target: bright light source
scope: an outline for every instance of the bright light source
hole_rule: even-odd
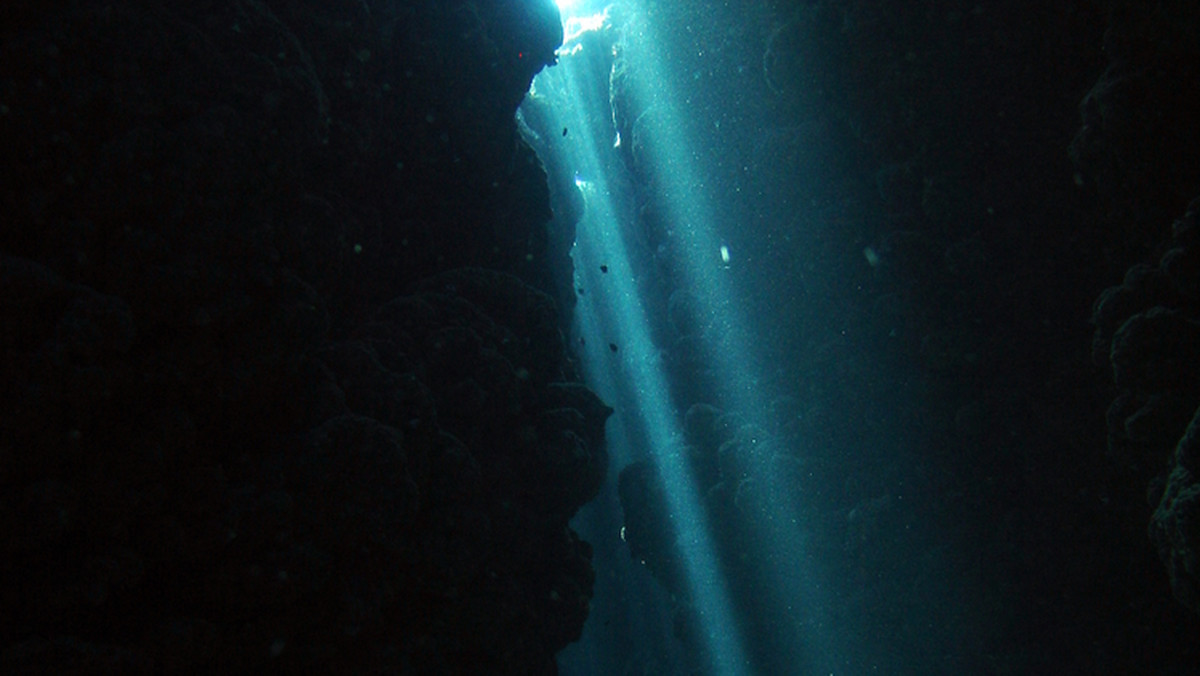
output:
[[[559,5],[563,19],[564,33],[563,47],[558,51],[560,56],[567,53],[577,53],[579,45],[578,39],[585,33],[601,30],[605,24],[607,16],[606,10],[589,15],[577,16],[569,12],[568,6],[577,6],[577,0],[560,0]]]

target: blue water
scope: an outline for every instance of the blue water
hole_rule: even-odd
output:
[[[559,655],[564,674],[818,674],[973,673],[994,661],[983,645],[994,636],[1002,590],[986,588],[970,552],[957,551],[926,506],[937,479],[916,455],[922,440],[905,422],[922,414],[926,383],[911,365],[894,359],[891,345],[907,339],[899,307],[866,318],[856,307],[905,302],[873,288],[881,255],[871,242],[845,232],[875,216],[854,197],[862,182],[838,141],[841,127],[815,94],[787,80],[815,66],[794,61],[815,51],[778,37],[762,52],[737,47],[757,20],[755,5],[710,7],[701,17],[663,4],[628,2],[607,7],[579,1],[564,9],[566,39],[557,65],[539,75],[521,113],[522,128],[548,167],[560,232],[574,231],[573,286],[577,295],[572,340],[587,383],[617,410],[608,427],[612,477],[599,498],[578,515],[573,526],[595,546],[598,579],[592,614],[582,640]],[[644,472],[617,477],[635,462]],[[696,430],[704,411],[713,419]]]

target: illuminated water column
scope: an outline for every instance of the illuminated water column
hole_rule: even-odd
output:
[[[577,272],[577,287],[585,290],[576,309],[579,335],[588,343],[579,350],[588,382],[615,405],[617,412],[608,427],[615,470],[631,460],[632,452],[620,445],[634,439],[644,440],[664,482],[679,547],[684,555],[689,597],[696,608],[712,673],[735,675],[749,672],[722,570],[711,539],[699,489],[682,457],[669,452],[681,437],[679,414],[671,398],[658,347],[652,342],[650,318],[639,292],[627,219],[617,186],[608,174],[619,170],[608,126],[598,122],[609,118],[607,92],[607,78],[597,86],[595,73],[588,72],[587,55],[572,52],[582,31],[600,26],[584,19],[568,21],[566,42],[559,65],[543,73],[535,84],[534,96],[546,98],[558,119],[553,128],[563,128],[563,141],[555,140],[559,160],[574,168],[585,205],[572,254]]]
[[[740,263],[720,236],[711,195],[718,193],[693,140],[686,95],[703,96],[704,91],[683,91],[691,82],[668,69],[666,51],[672,47],[671,32],[681,27],[656,25],[653,13],[636,11],[624,53],[634,74],[631,80],[642,117],[636,151],[653,176],[652,189],[675,236],[677,269],[682,273],[685,287],[698,297],[719,330],[704,356],[720,385],[719,399],[752,425],[764,430],[773,393],[764,389],[763,356],[756,350],[756,324],[738,304],[739,293],[727,269]],[[831,589],[821,563],[813,557],[806,530],[803,507],[796,506],[808,487],[786,484],[789,500],[769,501],[758,511],[741,515],[766,537],[742,554],[754,563],[746,568],[761,581],[756,588],[770,590],[766,597],[739,600],[746,612],[769,613],[770,636],[756,636],[756,642],[771,654],[770,663],[789,662],[797,673],[839,672],[854,659],[861,665],[863,649],[842,622],[836,632],[827,620],[839,593]]]

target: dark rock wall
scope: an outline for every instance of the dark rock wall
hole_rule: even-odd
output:
[[[1114,0],[1107,5],[1109,21],[1103,44],[1110,63],[1081,103],[1082,124],[1071,146],[1073,159],[1098,190],[1107,227],[1127,250],[1110,258],[1114,264],[1129,265],[1122,282],[1103,291],[1094,303],[1093,359],[1110,373],[1116,391],[1107,412],[1108,452],[1125,471],[1130,485],[1143,490],[1150,510],[1150,536],[1165,567],[1176,599],[1192,611],[1200,614],[1200,485],[1195,474],[1198,425],[1193,414],[1200,405],[1200,303],[1200,199],[1200,169],[1192,159],[1200,152],[1200,135],[1194,122],[1200,113],[1200,42],[1200,10],[1190,3],[1169,2],[1150,5]]]
[[[548,193],[540,163],[516,133],[513,115],[534,74],[551,61],[562,31],[551,2],[287,2],[235,0],[174,5],[145,2],[8,3],[0,13],[0,589],[0,670],[9,673],[323,672],[332,673],[552,673],[554,653],[579,635],[592,593],[591,550],[568,529],[567,520],[604,480],[603,426],[610,409],[579,384],[564,346],[546,264]]]

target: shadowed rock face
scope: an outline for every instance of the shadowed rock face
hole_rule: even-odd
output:
[[[566,527],[572,513],[593,496],[605,473],[604,420],[612,411],[575,381],[543,263],[549,207],[544,171],[516,132],[512,116],[534,74],[550,61],[562,36],[557,11],[550,2],[237,2],[170,7],[145,2],[12,4],[0,20],[0,388],[0,663],[3,671],[251,672],[551,673],[554,653],[579,636],[592,592],[591,550]]]
[[[1150,536],[1166,569],[1176,599],[1191,610],[1200,613],[1200,594],[1197,590],[1198,550],[1200,544],[1200,485],[1196,477],[1199,425],[1194,414],[1200,404],[1196,365],[1200,359],[1200,311],[1197,305],[1197,232],[1200,202],[1194,200],[1183,217],[1175,221],[1169,246],[1156,266],[1140,263],[1130,268],[1121,284],[1105,290],[1096,301],[1094,312],[1093,358],[1110,369],[1118,393],[1107,411],[1109,451],[1130,468],[1131,475],[1147,484],[1147,500],[1154,511],[1150,520]]]

